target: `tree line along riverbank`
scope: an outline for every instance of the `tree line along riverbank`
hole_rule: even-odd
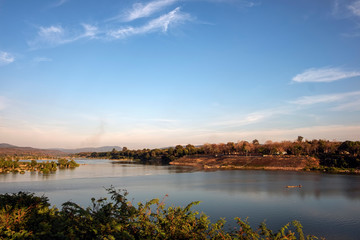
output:
[[[185,146],[179,145],[173,147],[158,149],[147,149],[131,150],[125,147],[120,151],[115,150],[107,152],[102,152],[82,153],[73,155],[77,157],[118,159],[138,161],[147,164],[154,163],[201,166],[205,168],[244,168],[249,168],[293,170],[311,170],[331,172],[348,172],[359,173],[360,167],[360,141],[343,141],[345,142],[322,140],[304,140],[300,135],[297,140],[277,142],[268,141],[261,145],[256,139],[251,142],[244,141],[213,144],[208,143],[200,146],[196,146],[189,144]]]
[[[55,172],[58,169],[75,168],[79,166],[78,162],[77,164],[72,158],[71,160],[63,158],[58,159],[56,162],[54,161],[39,162],[35,160],[32,160],[27,162],[19,161],[19,159],[14,159],[11,157],[1,157],[0,160],[0,173],[18,173],[22,174],[26,172],[27,171],[35,171],[40,172],[46,174],[51,172]]]
[[[189,144],[185,146],[179,145],[172,147],[164,148],[131,150],[125,147],[120,151],[115,149],[107,152],[87,152],[70,155],[70,157],[103,158],[118,160],[137,162],[145,164],[162,164],[185,165],[203,168],[246,169],[293,170],[310,170],[330,172],[341,172],[360,173],[360,141],[343,141],[345,142],[322,140],[304,140],[300,135],[297,140],[277,142],[268,141],[261,145],[256,139],[251,142],[243,141],[214,144],[207,143],[199,146]],[[64,163],[51,161],[43,163],[32,159],[30,163],[19,162],[17,156],[9,156],[0,158],[0,172],[11,172],[38,171],[47,173],[63,167]],[[76,162],[72,161],[67,164],[65,168],[69,168],[76,167]]]
[[[306,156],[278,155],[278,156],[269,155],[259,156],[252,156],[230,155],[193,155],[191,156],[184,156],[169,163],[172,165],[191,166],[203,169],[240,169],[263,170],[290,170],[294,171],[315,169],[319,167],[319,162],[317,158]]]

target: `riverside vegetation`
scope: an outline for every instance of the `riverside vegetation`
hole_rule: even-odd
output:
[[[304,156],[316,158],[319,162],[318,166],[312,166],[306,170],[317,170],[329,172],[351,172],[358,173],[360,169],[360,141],[346,141],[342,142],[323,140],[305,140],[300,135],[295,142],[290,141],[276,142],[268,141],[261,145],[256,139],[251,142],[244,141],[215,144],[206,144],[196,147],[190,144],[183,146],[179,145],[172,147],[161,149],[152,149],[130,150],[125,147],[120,151],[115,150],[108,152],[98,152],[77,154],[78,157],[99,158],[119,159],[137,161],[143,163],[158,163],[167,164],[176,160],[180,163],[183,156],[222,156],[226,155],[243,156],[273,156],[275,160],[277,156]]]
[[[247,220],[236,218],[237,224],[236,230],[224,230],[225,219],[221,219],[214,223],[210,223],[208,215],[191,210],[191,207],[200,202],[193,202],[184,207],[165,207],[164,200],[154,199],[145,203],[139,203],[135,207],[127,199],[128,193],[124,190],[117,190],[112,187],[107,190],[111,197],[109,201],[105,198],[101,198],[96,201],[93,197],[91,206],[84,208],[73,202],[64,202],[61,211],[55,207],[50,207],[47,196],[38,197],[31,193],[20,192],[15,194],[0,194],[0,239],[7,239],[240,239],[249,239],[253,240],[262,239],[298,239],[302,240],[319,239],[314,236],[305,236],[301,225],[297,220],[285,225],[275,232],[269,229],[264,222],[256,229],[251,228]]]
[[[25,173],[25,171],[37,171],[45,174],[56,171],[59,167],[61,169],[70,168],[74,168],[80,166],[74,160],[70,160],[63,158],[58,159],[57,162],[53,161],[49,162],[50,161],[42,162],[37,162],[36,160],[32,160],[29,162],[20,162],[19,159],[13,159],[10,157],[4,158],[6,157],[2,157],[1,159],[0,157],[0,173],[7,173],[11,172],[16,173]]]

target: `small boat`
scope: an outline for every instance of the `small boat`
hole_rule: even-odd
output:
[[[302,188],[302,185],[296,185],[294,186],[286,186],[286,188]]]

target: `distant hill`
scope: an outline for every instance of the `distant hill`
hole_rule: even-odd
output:
[[[61,156],[83,152],[106,152],[111,151],[114,149],[118,151],[122,151],[122,147],[116,146],[91,147],[85,148],[69,149],[61,148],[41,149],[29,147],[21,147],[5,143],[0,143],[0,156],[11,155],[11,156],[15,155],[20,156],[27,156],[31,155],[38,156],[50,156],[54,157]]]
[[[16,146],[4,143],[0,143],[0,148],[19,148]]]
[[[40,149],[29,147],[21,147],[12,145],[5,143],[0,143],[0,156],[4,156],[8,155],[13,156],[15,155],[20,156],[35,156],[44,157],[48,156],[55,157],[65,156],[69,154],[58,150]]]
[[[90,147],[86,148],[68,149],[60,148],[48,149],[51,150],[56,150],[70,154],[73,154],[83,152],[106,152],[111,151],[114,149],[118,151],[121,151],[122,149],[122,147],[116,146],[104,146],[102,147]]]

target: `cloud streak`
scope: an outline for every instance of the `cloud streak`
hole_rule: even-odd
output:
[[[37,63],[44,62],[50,62],[53,60],[51,58],[43,57],[35,57],[33,60],[33,62]]]
[[[0,52],[0,65],[6,65],[11,63],[15,61],[15,57],[11,54],[7,52],[1,51]]]
[[[347,6],[348,9],[353,15],[358,16],[360,17],[360,0],[356,1]]]
[[[168,7],[182,1],[188,1],[186,0],[155,0],[147,3],[136,3],[132,5],[132,8],[117,16],[101,22],[106,25],[99,24],[100,27],[88,24],[81,24],[82,28],[72,28],[68,29],[64,28],[60,25],[40,26],[38,28],[37,34],[33,40],[28,41],[28,44],[32,50],[41,48],[54,47],[85,39],[95,39],[108,41],[109,40],[124,39],[131,36],[145,34],[152,32],[167,32],[170,26],[175,26],[194,19],[190,14],[182,12],[178,6],[172,11],[163,14],[156,18],[147,21],[141,25],[137,24],[118,26],[117,23],[109,23],[109,21],[119,20],[125,22],[130,22],[137,19],[149,17],[159,12],[161,12]],[[253,1],[221,0],[204,0],[210,2],[231,3],[235,2],[240,3],[245,7],[252,7],[256,5]],[[70,0],[60,0],[53,6],[60,6],[69,1]]]
[[[64,4],[70,0],[59,0],[54,4],[53,3],[52,7],[59,7],[63,5]]]
[[[360,95],[360,91],[355,91],[353,92],[344,93],[330,94],[323,95],[309,96],[304,96],[296,100],[291,102],[292,103],[300,105],[310,105],[324,103],[328,103],[342,101],[348,99],[352,97],[359,97]]]
[[[96,38],[97,35],[99,30],[98,27],[88,24],[82,24],[83,27],[85,31],[81,36],[80,34],[80,38],[85,37],[92,38]]]
[[[82,29],[68,30],[59,25],[52,25],[47,27],[41,26],[38,29],[37,35],[32,41],[28,41],[28,44],[32,50],[47,47],[53,47],[74,42],[79,40],[88,39],[113,40],[116,39],[124,39],[131,36],[160,31],[163,32],[167,32],[170,26],[173,26],[181,24],[187,21],[192,21],[192,18],[189,14],[181,12],[180,7],[178,7],[168,13],[164,14],[157,18],[151,20],[141,26],[125,26],[121,27],[107,26],[98,27],[90,24],[81,24]]]
[[[169,6],[177,2],[179,0],[156,0],[158,1],[153,1],[146,4],[138,3],[133,4],[132,9],[128,11],[123,15],[113,18],[116,19],[121,19],[124,21],[128,22],[141,18],[148,17],[155,13],[160,11]]]
[[[65,29],[60,25],[54,25],[47,27],[40,26],[37,33],[37,37],[33,40],[28,42],[29,46],[34,49],[46,47],[52,47],[69,43],[82,39],[88,38],[89,39],[95,38],[98,33],[98,27],[87,24],[82,24],[82,30],[74,31],[74,33],[70,32]]]
[[[232,120],[228,120],[212,122],[207,126],[214,127],[239,127],[254,124],[261,122],[268,121],[269,118],[280,115],[286,115],[291,113],[292,112],[291,108],[283,107],[281,108],[276,108],[259,111],[254,112],[241,116],[232,117]]]
[[[170,12],[150,21],[146,24],[142,26],[138,27],[126,27],[115,30],[110,31],[106,34],[109,36],[116,39],[121,39],[135,35],[144,34],[150,32],[158,31],[167,32],[168,29],[170,25],[173,25],[185,22],[191,20],[191,18],[189,14],[183,13],[181,12],[179,7],[177,7],[177,8]]]
[[[236,127],[248,125],[252,124],[257,123],[265,119],[269,115],[266,113],[257,112],[255,113],[251,113],[245,116],[239,117],[235,120],[229,120],[214,122],[210,123],[209,126],[224,127]]]
[[[356,77],[360,76],[360,71],[347,71],[340,68],[323,68],[315,69],[317,68],[313,68],[306,70],[302,73],[295,76],[292,80],[294,82],[300,83],[309,82],[331,82],[349,78]]]
[[[63,26],[51,26],[49,27],[39,27],[39,29],[37,35],[38,35],[36,39],[30,42],[28,42],[29,45],[36,48],[38,46],[45,44],[49,46],[51,46],[60,45],[68,42],[72,42],[70,40],[66,40],[65,35],[65,30],[61,27]]]
[[[333,108],[332,110],[337,111],[360,111],[360,99],[355,99],[357,100],[353,100],[353,101],[342,104],[339,105]]]

